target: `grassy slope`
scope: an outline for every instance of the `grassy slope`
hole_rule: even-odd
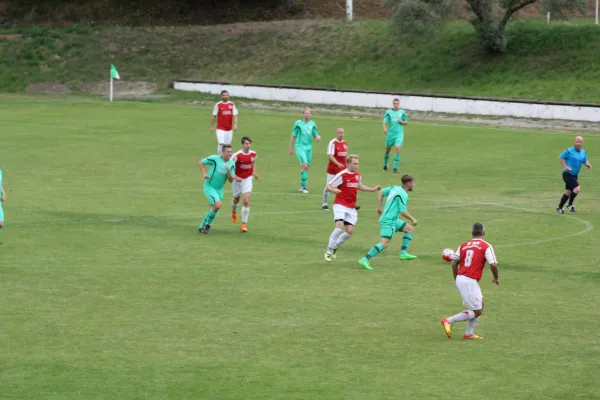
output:
[[[408,46],[393,38],[385,22],[357,22],[352,24],[317,21],[290,21],[207,27],[145,28],[108,28],[49,31],[37,29],[22,31],[23,36],[15,40],[0,40],[0,90],[21,91],[29,82],[65,82],[78,89],[106,79],[110,62],[116,63],[124,80],[153,81],[166,88],[172,78],[205,79],[397,91],[593,102],[599,102],[600,62],[600,31],[596,26],[585,24],[556,24],[550,27],[537,21],[518,22],[511,25],[509,31],[511,38],[508,54],[500,58],[492,58],[482,55],[468,25],[461,23],[449,24],[436,42]]]

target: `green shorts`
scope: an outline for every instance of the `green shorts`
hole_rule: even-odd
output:
[[[403,140],[404,134],[402,133],[400,134],[390,135],[386,135],[386,147],[389,147],[388,148],[393,146],[400,147],[403,145]]]
[[[214,205],[217,201],[221,201],[222,203],[223,195],[223,189],[219,190],[207,185],[205,185],[203,191],[208,200],[210,206]]]
[[[389,223],[387,222],[380,224],[380,237],[390,240],[393,236],[395,232],[399,232],[403,230],[407,223],[398,219],[394,222]]]
[[[312,149],[295,148],[295,152],[297,157],[300,164],[304,164],[305,163],[310,166],[312,163]]]

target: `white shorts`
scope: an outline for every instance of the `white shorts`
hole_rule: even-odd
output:
[[[253,178],[251,175],[250,177],[243,179],[241,182],[233,181],[232,184],[233,197],[238,197],[242,194],[246,193],[250,193],[252,191],[253,183]]]
[[[476,280],[462,275],[458,275],[456,279],[456,288],[460,293],[463,299],[463,304],[471,310],[481,310],[483,307],[483,298],[481,290]]]
[[[336,176],[335,174],[331,174],[327,173],[327,175],[326,184],[327,184],[332,181],[335,177]]]
[[[341,220],[355,226],[357,221],[357,213],[356,209],[352,208],[352,209],[342,205],[338,204],[334,204],[333,209],[334,221]]]
[[[216,129],[216,134],[217,140],[219,144],[231,144],[232,142],[233,131],[227,131]]]

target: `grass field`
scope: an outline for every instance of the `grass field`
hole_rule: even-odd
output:
[[[410,250],[420,258],[409,263],[398,260],[400,237],[372,263],[374,271],[363,270],[356,262],[378,239],[375,194],[361,193],[357,231],[330,265],[322,257],[333,224],[331,214],[320,209],[320,194],[325,180],[325,149],[337,126],[345,127],[351,150],[360,154],[364,184],[397,184],[400,176],[381,171],[382,141],[379,119],[352,119],[314,114],[324,140],[316,145],[308,195],[297,194],[299,167],[286,151],[291,127],[300,114],[240,110],[240,133],[253,137],[261,178],[255,185],[247,235],[231,222],[228,205],[220,212],[209,235],[200,235],[196,229],[207,207],[197,160],[216,151],[215,139],[207,134],[210,109],[183,104],[126,102],[110,104],[92,99],[2,96],[0,110],[6,225],[0,236],[0,399],[446,399],[471,397],[481,399],[590,399],[597,396],[598,337],[600,310],[598,236],[600,188],[594,172],[582,171],[577,215],[556,215],[554,209],[562,188],[557,155],[572,143],[573,134],[417,123],[408,126],[400,171],[414,174],[418,180],[408,208],[419,221]],[[501,286],[493,287],[488,269],[481,282],[486,309],[477,331],[485,341],[447,340],[438,321],[464,309],[454,287],[450,267],[439,258],[442,248],[455,246],[468,239],[472,222],[484,222],[499,259]],[[584,142],[593,164],[600,144],[600,136],[588,133]],[[455,330],[459,337],[466,325],[457,324]],[[228,185],[224,202],[231,198]]]
[[[515,21],[508,26],[507,35],[509,42],[506,55],[492,58],[483,53],[470,25],[465,22],[448,23],[436,39],[419,43],[406,43],[392,34],[386,21],[359,21],[351,23],[328,21],[289,21],[211,26],[152,27],[146,28],[75,26],[71,28],[50,30],[39,28],[0,30],[0,91],[22,92],[29,84],[61,82],[79,91],[95,91],[99,84],[106,86],[110,62],[116,65],[124,82],[152,82],[160,89],[167,89],[174,78],[297,85],[399,92],[430,93],[562,101],[600,102],[600,46],[600,29],[585,19],[563,22],[554,22],[548,27],[543,21]]]

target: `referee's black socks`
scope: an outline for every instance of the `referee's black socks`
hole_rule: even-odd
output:
[[[577,193],[573,191],[572,191],[569,198],[569,202],[568,204],[569,206],[573,205],[573,202],[577,195]]]
[[[562,209],[564,205],[570,197],[564,194],[563,195],[561,199],[558,207]],[[571,196],[573,193],[575,192],[571,192]]]

